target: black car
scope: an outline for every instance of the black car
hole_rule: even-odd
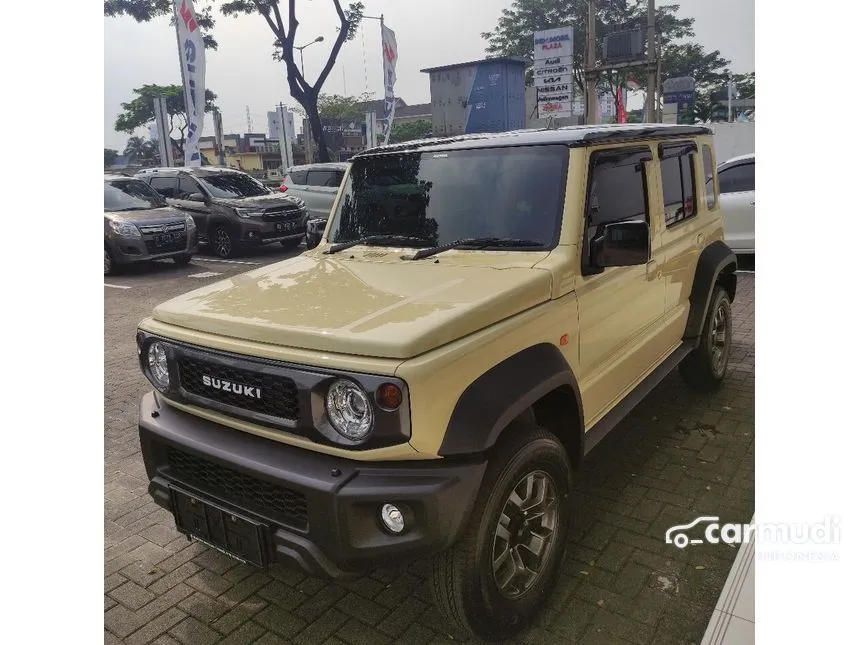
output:
[[[114,274],[119,265],[162,259],[172,259],[179,264],[187,264],[198,249],[197,235],[194,220],[188,215],[169,206],[161,196],[144,182],[134,178],[118,175],[106,175],[104,179],[104,275]]]
[[[141,170],[136,176],[147,183],[167,199],[170,204],[189,213],[196,223],[200,242],[207,244],[211,251],[223,258],[234,257],[243,246],[254,246],[278,242],[288,249],[298,246],[304,238],[307,220],[307,210],[303,200],[297,197],[275,193],[245,172],[219,167],[201,167],[197,168],[162,168]]]

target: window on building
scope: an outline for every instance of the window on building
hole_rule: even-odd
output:
[[[697,203],[695,187],[695,161],[696,145],[692,143],[677,145],[661,145],[660,149],[664,210],[664,215],[667,226],[671,226],[695,216],[697,212]]]

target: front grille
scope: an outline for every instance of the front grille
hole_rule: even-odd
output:
[[[268,209],[263,213],[262,218],[263,221],[281,221],[297,219],[301,217],[302,213],[301,208],[294,206],[288,206],[284,207],[279,207]]]
[[[219,363],[208,362],[181,355],[177,361],[180,385],[186,392],[241,409],[289,420],[297,420],[299,413],[298,389],[294,381],[286,377],[279,376],[225,366]],[[204,376],[208,377],[209,385],[204,382]]]
[[[148,254],[158,254],[184,250],[187,246],[186,224],[183,220],[182,222],[171,222],[163,224],[143,225],[139,226]],[[165,241],[168,236],[177,238]]]
[[[307,529],[307,502],[304,494],[298,491],[273,484],[170,447],[167,456],[170,477],[239,506],[302,530]]]

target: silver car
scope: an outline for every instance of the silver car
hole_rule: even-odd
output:
[[[349,165],[343,162],[331,162],[294,166],[287,169],[280,191],[299,197],[305,202],[308,213],[306,236],[306,243],[308,250],[316,247],[320,241],[339,189]]]

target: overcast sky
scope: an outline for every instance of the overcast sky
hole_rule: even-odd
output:
[[[396,32],[399,53],[395,93],[409,104],[429,102],[429,78],[419,69],[483,58],[486,43],[479,34],[492,29],[510,0],[364,0],[366,16],[384,14],[386,25]],[[225,133],[247,132],[247,111],[254,131],[266,132],[266,112],[280,102],[295,106],[286,82],[285,65],[271,59],[273,36],[263,18],[257,15],[228,18],[217,14],[215,33],[220,48],[206,53],[206,86],[217,94]],[[144,24],[125,17],[104,19],[105,88],[104,99],[105,147],[122,150],[129,135],[114,132],[113,125],[122,103],[131,100],[133,88],[152,83],[159,84],[181,84],[175,33],[166,17]],[[737,73],[754,71],[754,2],[750,0],[657,0],[657,5],[680,4],[679,16],[695,18],[696,39],[709,51],[717,48]],[[346,43],[322,91],[329,93],[356,95],[368,91],[382,97],[382,60],[379,21],[365,20],[354,41]],[[326,41],[309,46],[304,52],[305,71],[312,81],[324,65],[336,34],[337,18],[331,0],[296,0],[299,22],[297,44],[306,44],[322,34]],[[208,115],[204,135],[214,133]]]

